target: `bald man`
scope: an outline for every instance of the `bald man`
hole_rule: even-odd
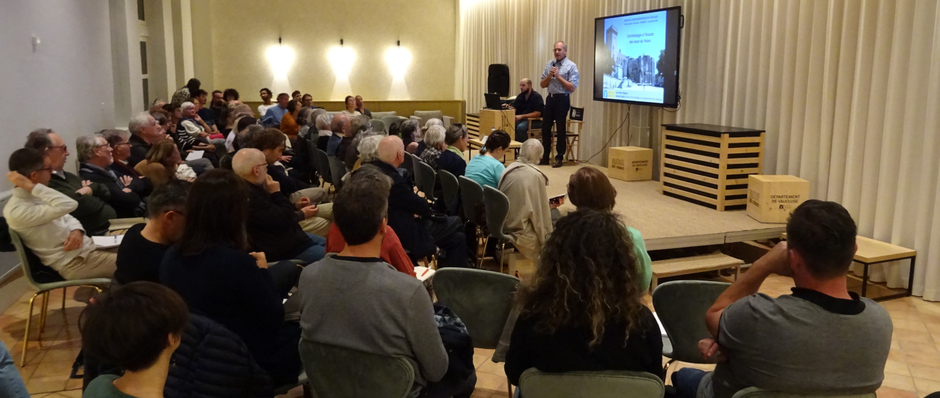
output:
[[[349,117],[343,113],[336,113],[331,122],[331,126],[332,136],[329,138],[326,151],[329,156],[337,156],[337,151],[341,142],[348,132],[351,131],[351,125]]]
[[[403,247],[409,252],[413,262],[436,252],[439,246],[442,250],[441,266],[468,267],[468,254],[463,229],[463,225],[459,218],[433,214],[427,200],[415,194],[412,184],[396,170],[404,162],[405,150],[401,137],[389,136],[382,139],[378,149],[378,159],[371,163],[377,167],[385,174],[392,178],[393,182],[388,201],[388,224],[399,236]]]
[[[301,198],[296,205],[291,203],[287,196],[281,192],[279,183],[273,180],[267,173],[267,164],[265,156],[261,151],[251,148],[246,148],[238,151],[233,158],[232,165],[234,172],[246,182],[249,188],[249,212],[246,227],[252,250],[264,252],[267,259],[274,261],[296,259],[308,264],[322,259],[325,254],[326,239],[303,231],[299,222],[314,218],[318,215],[317,205],[310,205],[309,199]]]
[[[511,108],[515,110],[515,140],[519,142],[524,142],[528,139],[529,121],[528,119],[541,117],[544,106],[542,95],[533,90],[531,79],[525,78],[519,82],[520,91],[512,105]]]

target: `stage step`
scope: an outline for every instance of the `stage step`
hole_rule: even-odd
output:
[[[735,278],[736,280],[742,264],[744,266],[744,261],[718,252],[712,254],[663,260],[652,262],[652,270],[653,276],[649,290],[652,292],[657,285],[660,278],[684,275],[705,272],[727,269],[735,269]]]

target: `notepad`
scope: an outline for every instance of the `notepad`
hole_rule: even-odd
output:
[[[124,235],[116,235],[114,236],[96,236],[92,237],[93,240],[97,248],[104,249],[118,247],[123,239]]]
[[[429,279],[433,276],[436,271],[432,269],[422,266],[415,267],[416,278],[423,282]]]
[[[195,150],[191,152],[190,152],[185,160],[188,161],[200,159],[202,158],[204,154],[204,150]]]

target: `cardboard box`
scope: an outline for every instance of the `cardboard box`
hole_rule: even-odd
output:
[[[786,175],[749,175],[748,180],[748,196],[746,213],[751,217],[758,221],[766,223],[786,223],[789,216],[795,208],[808,199],[810,187],[809,181],[794,176]]]
[[[643,181],[652,179],[652,163],[653,153],[652,149],[632,146],[625,147],[613,147],[609,148],[608,162],[608,177],[626,181]]]

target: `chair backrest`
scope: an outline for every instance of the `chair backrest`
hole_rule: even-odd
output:
[[[422,128],[426,124],[429,119],[435,118],[440,119],[443,123],[443,112],[440,110],[430,110],[426,111],[420,110],[416,110],[412,116],[419,119],[420,125]]]
[[[484,203],[483,189],[477,182],[464,176],[459,176],[458,178],[460,190],[460,195],[464,212],[464,215],[468,220],[476,222],[477,218],[477,212],[478,206]]]
[[[346,167],[344,162],[338,158],[333,156],[328,156],[328,159],[331,176],[333,183],[336,187],[341,188],[343,184],[342,179],[347,173]]]
[[[29,284],[34,288],[38,290],[43,290],[41,285],[56,282],[60,282],[65,280],[60,274],[50,267],[44,265],[38,257],[24,244],[20,235],[10,227],[9,233],[12,243],[16,250],[23,272],[26,277]]]
[[[406,152],[402,162],[401,167],[402,168],[409,172],[409,176],[413,178],[414,176],[414,165],[413,160],[414,160],[412,156],[410,156],[410,153]]]
[[[541,372],[534,368],[530,368],[520,375],[520,393],[526,398],[558,398],[575,397],[612,398],[630,397],[641,398],[663,398],[665,391],[664,382],[654,375],[646,372],[620,371],[582,371],[559,373],[549,373]]]
[[[485,186],[483,192],[486,221],[490,236],[502,240],[511,240],[510,236],[504,233],[503,229],[509,210],[510,203],[508,197],[499,190],[489,186]]]
[[[854,394],[840,394],[836,393],[828,394],[797,394],[780,392],[760,389],[755,387],[750,387],[737,391],[733,396],[733,398],[876,398],[877,394],[875,392]]]
[[[377,132],[380,131],[386,132],[388,131],[386,125],[384,121],[380,119],[372,119],[371,121],[373,130]]]
[[[397,112],[395,111],[384,111],[380,112],[374,111],[370,113],[374,119],[383,119],[387,117],[398,117]]]
[[[422,161],[414,161],[415,175],[415,181],[419,190],[425,194],[425,198],[433,202],[436,198],[434,192],[436,177],[436,173],[430,165]]]
[[[306,142],[306,148],[309,155],[308,157],[310,165],[311,173],[317,170],[316,157],[316,139],[312,141],[308,140],[298,140],[301,142]],[[315,132],[316,134],[315,127],[313,132],[315,137],[316,137]]]
[[[316,148],[313,154],[317,170],[320,174],[324,181],[333,185],[333,181],[331,177],[330,162],[329,162],[327,153],[321,149]]]
[[[456,211],[455,206],[457,198],[459,194],[459,183],[456,177],[449,172],[443,169],[438,169],[437,174],[441,184],[444,201],[448,211]]]
[[[672,281],[658,285],[652,294],[653,305],[657,315],[671,342],[673,349],[671,358],[680,361],[692,363],[715,363],[703,359],[698,347],[698,341],[711,336],[707,329],[704,321],[706,312],[716,300],[721,293],[725,291],[730,284],[722,282],[702,281]]]
[[[409,395],[414,382],[415,374],[413,367],[405,358],[380,355],[301,339],[299,346],[300,354],[309,383],[317,397],[361,397],[384,398],[403,398]]]
[[[393,125],[396,125],[400,127],[401,121],[402,119],[396,115],[379,117],[373,113],[373,117],[381,120],[385,123],[387,132],[391,131]]]
[[[488,349],[496,348],[513,304],[514,293],[519,283],[519,278],[496,272],[475,269],[457,268],[444,268],[438,270],[433,277],[434,291],[440,303],[453,311],[465,324],[473,342],[474,347]]]

